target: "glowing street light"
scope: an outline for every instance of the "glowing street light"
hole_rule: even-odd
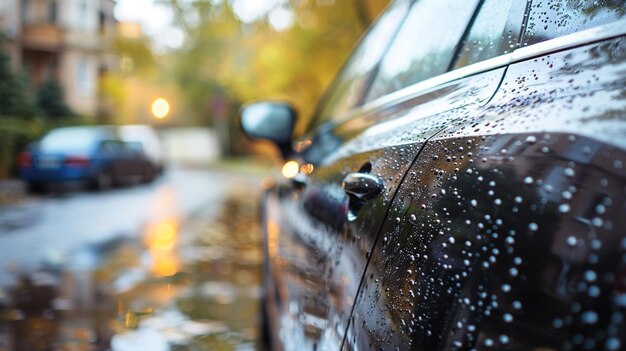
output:
[[[151,109],[153,114],[156,118],[161,119],[167,116],[170,110],[170,106],[167,100],[166,100],[162,98],[157,98],[152,104]]]
[[[299,164],[295,161],[288,161],[283,165],[282,172],[283,176],[290,179],[296,177],[296,176],[299,172]]]

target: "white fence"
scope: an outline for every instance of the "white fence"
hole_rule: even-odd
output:
[[[159,135],[161,140],[164,159],[167,164],[177,164],[202,166],[211,164],[219,160],[221,156],[221,148],[219,139],[215,132],[209,128],[193,127],[185,127],[183,128],[172,128],[159,130]]]

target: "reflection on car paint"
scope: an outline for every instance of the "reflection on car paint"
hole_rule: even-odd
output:
[[[482,114],[460,119],[430,141],[412,168],[416,176],[406,179],[393,205],[374,252],[344,346],[348,349],[441,348],[479,349],[492,348],[621,349],[624,328],[623,309],[625,236],[623,180],[626,176],[622,117],[624,109],[623,83],[614,79],[626,66],[624,39],[617,39],[510,66],[501,88]]]

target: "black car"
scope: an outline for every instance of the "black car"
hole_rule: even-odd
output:
[[[289,105],[278,102],[251,103],[242,110],[242,128],[251,137],[275,141],[288,162],[283,176],[264,192],[262,214],[266,250],[264,311],[271,347],[278,350],[481,350],[626,349],[626,2],[622,0],[416,0],[394,1],[366,35],[322,101],[305,135],[292,141],[295,112]]]

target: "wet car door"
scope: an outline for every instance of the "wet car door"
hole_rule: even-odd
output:
[[[455,1],[423,0],[408,8],[410,2],[396,2],[390,13],[395,10],[408,16],[397,35],[404,40],[408,37],[421,42],[407,52],[405,42],[393,42],[379,66],[372,68],[382,76],[397,75],[398,58],[410,55],[410,61],[403,62],[406,73],[401,82],[394,80],[364,94],[362,107],[346,109],[347,113],[319,124],[315,132],[296,144],[301,172],[288,184],[279,184],[266,195],[266,223],[269,281],[268,315],[276,323],[271,329],[280,330],[279,340],[273,341],[287,349],[340,347],[369,255],[399,184],[427,139],[446,126],[447,119],[479,107],[493,95],[503,75],[504,68],[468,73],[473,78],[450,76],[445,83],[426,79],[447,71],[468,23],[474,14],[478,1],[466,3],[461,9]],[[349,100],[331,95],[328,100],[333,109]],[[454,20],[446,24],[435,19],[443,13],[453,14]],[[432,30],[438,35],[419,37],[416,33]],[[447,49],[435,52],[443,41]],[[428,47],[434,51],[421,52],[418,47]],[[416,72],[415,67],[425,67]],[[408,128],[413,132],[403,133]]]
[[[461,116],[426,144],[409,173],[398,191],[369,264],[347,335],[346,349],[426,349],[430,350],[515,349],[598,349],[617,350],[623,348],[626,232],[624,187],[626,183],[626,138],[624,85],[626,62],[626,28],[624,20],[518,50],[495,97],[477,114]],[[562,35],[585,28],[592,13],[618,17],[624,14],[606,2],[593,2],[594,12],[584,6],[533,0],[525,44],[549,39],[548,28],[557,27]],[[565,22],[558,16],[568,16]]]
[[[329,276],[337,277],[333,267],[341,263],[332,261],[331,251],[336,251],[340,236],[347,236],[345,223],[347,214],[346,198],[341,185],[341,174],[337,174],[338,170],[325,171],[325,167],[319,167],[322,158],[339,146],[341,140],[323,131],[323,122],[318,122],[318,135],[309,139],[304,138],[294,146],[298,159],[299,174],[290,181],[286,179],[270,185],[264,196],[265,206],[263,216],[266,259],[264,265],[264,287],[265,295],[264,312],[267,322],[269,342],[272,349],[277,350],[338,348],[352,302],[346,299],[345,289],[356,289],[354,280],[357,273],[346,275],[346,282],[338,282]],[[341,114],[354,107],[367,87],[368,79],[387,46],[380,46],[380,42],[390,41],[403,19],[411,1],[405,0],[396,3],[385,12],[357,49],[333,85],[321,106],[318,119],[330,119],[331,115]],[[366,156],[353,162],[358,168],[368,162]],[[350,91],[345,86],[353,86]]]

